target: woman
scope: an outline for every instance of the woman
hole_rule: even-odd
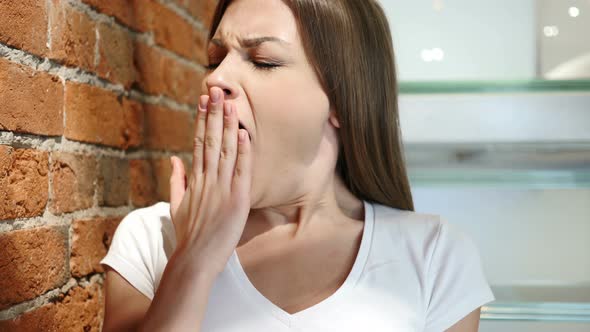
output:
[[[130,212],[117,227],[109,252],[102,262],[107,272],[104,331],[384,331],[478,331],[480,306],[494,299],[482,271],[476,247],[467,236],[437,216],[415,213],[404,165],[398,123],[395,70],[389,28],[382,10],[375,1],[339,0],[236,0],[219,2],[209,35],[209,63],[196,122],[193,167],[186,171],[180,159],[173,157],[170,204],[163,202]]]

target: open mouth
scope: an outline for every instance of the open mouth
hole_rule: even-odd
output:
[[[250,140],[251,142],[251,135],[249,131],[247,129],[242,123],[240,120],[239,124],[239,128],[242,129],[246,130],[248,134]]]

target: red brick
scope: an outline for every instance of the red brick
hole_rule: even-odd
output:
[[[154,0],[138,0],[120,1],[98,0],[82,0],[98,11],[114,17],[123,24],[134,30],[142,32],[153,32],[155,41],[159,45],[168,49],[188,59],[197,61],[205,66],[207,59],[205,50],[207,37],[205,32],[195,28],[183,18],[164,5]],[[194,12],[201,18],[207,18],[210,12],[215,8],[216,2],[210,0],[206,0],[204,4],[196,3],[192,4],[184,3],[185,7]]]
[[[52,289],[59,287],[65,283],[68,277],[66,265],[67,253],[67,242],[68,234],[67,227],[59,226],[18,230],[0,234],[0,247],[2,251],[0,259],[0,310],[4,309],[21,302],[32,299]]]
[[[0,0],[0,38],[0,42],[32,53],[41,56],[45,55],[47,50],[46,41],[47,43],[47,10],[45,1],[33,0],[22,0],[16,1]]]
[[[197,105],[199,97],[201,93],[201,83],[204,78],[204,74],[192,68],[170,58],[165,58],[163,75],[164,82],[169,96],[183,103],[186,103],[192,105]]]
[[[5,130],[51,136],[61,136],[63,132],[63,85],[58,78],[42,72],[38,72],[28,67],[0,58],[0,114],[0,129]]]
[[[193,59],[203,66],[207,66],[208,64],[207,43],[208,37],[207,33],[203,32],[197,32],[194,37],[194,39],[196,50],[194,54]]]
[[[122,218],[116,217],[114,218],[97,218],[86,220],[77,220],[72,223],[72,245],[70,261],[70,268],[72,276],[77,277],[81,277],[93,273],[101,273],[105,271],[99,263],[106,254],[110,245],[115,230]]]
[[[175,3],[180,6],[184,8],[188,8],[189,1],[187,0],[174,0]]]
[[[55,214],[64,213],[90,208],[93,204],[94,190],[94,182],[97,177],[97,166],[94,156],[78,155],[62,152],[53,152],[52,157],[51,169],[52,177],[52,198],[49,205],[51,212]]]
[[[88,71],[93,71],[94,67],[94,58],[96,42],[95,23],[84,13],[80,12],[71,6],[64,0],[51,0],[51,9],[50,14],[51,30],[50,28],[51,41],[49,57],[68,66],[79,67]]]
[[[156,188],[157,196],[160,201],[170,201],[170,177],[172,169],[170,165],[169,158],[160,158],[158,159],[152,159],[152,166],[154,170],[156,181]],[[176,155],[176,157],[179,157],[182,161],[186,172],[190,172],[192,168],[192,153],[190,157]]]
[[[132,168],[132,181],[135,188],[132,192],[132,201],[135,206],[145,206],[158,201],[170,201],[170,176],[172,170],[168,156],[163,158],[157,158],[146,160],[135,160],[131,161],[134,165],[134,171]],[[185,166],[185,170],[188,171],[192,168],[192,163],[190,159],[184,156],[178,156],[183,162]]]
[[[155,42],[159,45],[168,49],[188,59],[202,60],[202,58],[198,52],[202,50],[204,43],[204,37],[202,32],[196,29],[183,18],[165,6],[154,1],[148,1],[149,5],[154,16],[150,20]]]
[[[200,93],[200,89],[204,74],[163,54],[157,50],[141,42],[135,43],[135,62],[137,66],[138,74],[138,87],[143,91],[149,94],[158,95],[162,94],[183,103],[187,103],[193,105],[197,104]]]
[[[122,29],[116,26],[111,26],[107,24],[100,24],[98,28],[99,34],[99,61],[97,69],[98,75],[113,82],[122,84],[125,88],[129,88],[136,78],[136,72],[133,60],[133,43],[130,35]]]
[[[150,26],[149,20],[153,17],[149,8],[149,3],[145,0],[128,0],[124,1],[102,0],[81,0],[85,3],[89,5],[97,11],[114,17],[123,24],[136,31],[145,32],[149,30]]]
[[[29,149],[14,149],[8,146],[0,145],[0,220],[20,218],[37,216],[43,214],[48,200],[48,155],[46,152]]]
[[[127,160],[123,159],[108,157],[100,159],[99,166],[99,176],[97,189],[98,193],[98,202],[99,206],[118,206],[127,205],[129,196],[129,164]]]
[[[85,287],[77,286],[70,289],[66,294],[62,294],[54,301],[39,308],[24,313],[12,320],[0,321],[0,331],[17,331],[22,332],[53,331],[71,331],[100,332],[100,325],[104,318],[104,297],[101,285],[95,282]]]
[[[162,107],[151,105],[144,105],[145,113],[145,125],[144,129],[145,137],[145,147],[152,149],[178,151],[192,151],[192,142],[194,123],[193,116],[187,112],[175,111]]]
[[[147,206],[158,202],[157,183],[153,168],[149,160],[139,159],[129,160],[129,167],[131,183],[131,202],[135,206]]]
[[[79,83],[67,82],[65,97],[66,121],[64,135],[69,139],[111,146],[124,149],[140,146],[142,140],[143,114],[141,104],[137,102],[100,88]]]
[[[158,201],[157,184],[152,165],[149,160],[136,159],[134,160],[130,160],[130,173],[131,195],[131,201],[134,206],[141,207],[151,205]]]
[[[165,70],[164,64],[166,57],[157,50],[140,41],[136,41],[134,48],[134,62],[136,65],[138,72],[138,88],[147,93],[155,95],[160,94],[164,94],[169,95],[163,80],[163,75],[162,71]]]
[[[12,147],[5,145],[0,145],[0,174],[2,174],[9,169],[12,162],[10,156],[11,158],[10,154],[12,153]]]
[[[172,169],[171,168],[170,162],[168,157],[165,158],[151,159],[152,168],[154,171],[156,183],[156,188],[157,196],[159,201],[170,201],[170,177]]]
[[[193,16],[194,16],[203,23],[204,27],[208,30],[210,30],[213,17],[216,7],[218,3],[218,0],[189,0],[189,10]]]

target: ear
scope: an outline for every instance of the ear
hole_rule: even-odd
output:
[[[330,111],[329,120],[334,127],[339,128],[340,128],[340,125],[336,115],[336,112],[334,111]]]

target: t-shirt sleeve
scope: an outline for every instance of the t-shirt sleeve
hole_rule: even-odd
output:
[[[118,226],[114,233],[110,246],[106,255],[100,262],[100,264],[108,265],[116,271],[134,287],[149,298],[151,300],[154,296],[154,255],[151,249],[152,245],[150,243],[151,239],[150,232],[139,210],[134,210],[125,216]]]
[[[496,299],[485,276],[481,259],[478,249],[473,241],[469,236],[456,226],[450,224],[444,219],[440,219],[437,238],[433,248],[427,272],[426,289],[429,290],[427,297],[427,305],[424,332],[438,332],[445,331],[471,312],[481,306]]]

